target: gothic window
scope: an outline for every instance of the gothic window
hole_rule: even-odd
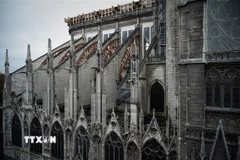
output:
[[[135,160],[139,159],[139,153],[138,148],[134,142],[130,142],[128,145],[127,150],[127,159],[130,160]]]
[[[122,44],[127,38],[127,31],[123,31],[122,34]]]
[[[55,122],[52,127],[51,134],[51,136],[55,136],[56,138],[56,143],[52,143],[51,146],[51,156],[53,156],[55,158],[59,159],[63,159],[64,157],[63,155],[64,151],[63,146],[64,148],[64,144],[63,131],[61,125],[57,122]]]
[[[22,134],[21,127],[21,123],[17,115],[15,114],[12,120],[12,144],[17,147],[22,147]]]
[[[165,160],[166,158],[165,153],[163,149],[158,142],[154,139],[151,139],[147,141],[143,147],[142,152],[142,160]]]
[[[164,90],[161,84],[157,82],[156,82],[152,85],[151,90],[151,109],[152,111],[154,107],[156,111],[159,112],[164,112]]]
[[[82,126],[78,128],[76,136],[76,152],[78,156],[82,157],[83,158],[79,158],[83,160],[88,160],[89,146],[90,146],[89,137],[87,132]]]
[[[206,105],[210,107],[215,107],[234,108],[240,108],[240,76],[238,72],[236,70],[232,69],[225,69],[221,72],[216,70],[211,69],[207,71],[206,84]]]
[[[208,8],[207,15],[207,28],[208,34],[207,32],[208,47],[207,47],[209,51],[220,51],[239,50],[240,48],[240,35],[239,31],[240,25],[240,11],[239,9],[240,5],[240,1],[238,0],[208,0],[207,3],[207,10]]]
[[[159,5],[160,5],[159,7],[160,11],[159,10],[160,15],[159,13],[160,17],[160,54],[161,56],[165,56],[166,50],[166,0],[160,0],[159,3],[160,1]]]
[[[111,132],[107,137],[105,143],[105,160],[122,160],[124,159],[123,154],[123,146],[121,140],[115,132]]]
[[[39,120],[35,117],[34,117],[31,123],[30,134],[32,136],[42,136],[42,131],[41,126]],[[36,143],[33,143],[31,143],[30,147],[30,151],[36,153],[41,154],[42,152],[42,145],[41,143],[37,143],[36,142],[36,138],[34,142]]]

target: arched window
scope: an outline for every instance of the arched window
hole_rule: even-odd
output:
[[[157,82],[156,82],[152,85],[151,90],[151,109],[152,111],[154,107],[156,111],[159,112],[164,112],[164,90],[161,84]]]
[[[89,137],[87,132],[82,126],[78,128],[76,136],[76,152],[78,157],[81,156],[79,157],[83,157],[79,159],[84,160],[88,160],[89,146],[90,146]]]
[[[107,137],[105,143],[105,160],[122,160],[124,159],[123,154],[123,148],[121,140],[115,132],[111,132]]]
[[[206,105],[209,107],[213,107],[236,108],[240,108],[240,75],[237,69],[232,69],[226,68],[228,69],[223,69],[218,71],[214,69],[209,69],[211,70],[207,71],[206,78]]]
[[[31,123],[30,134],[30,136],[42,136],[42,132],[41,125],[39,121],[36,117],[34,117]],[[36,139],[36,137],[34,141],[35,143],[31,143],[30,147],[30,151],[35,153],[42,154],[42,143],[36,143]]]
[[[166,158],[165,153],[163,149],[158,142],[154,139],[151,139],[147,141],[143,147],[142,152],[142,160],[165,160]]]
[[[52,143],[51,146],[51,156],[53,156],[55,158],[60,159],[64,159],[64,148],[63,150],[64,145],[63,130],[59,123],[57,122],[55,122],[52,127],[51,134],[51,136],[55,136],[56,138],[56,143]]]
[[[22,134],[21,127],[21,123],[17,115],[15,114],[12,120],[12,143],[13,145],[18,147],[22,147]]]
[[[133,142],[130,142],[127,147],[127,159],[130,160],[135,160],[139,159],[139,153],[137,145]]]

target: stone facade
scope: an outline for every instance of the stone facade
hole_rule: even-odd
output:
[[[50,38],[48,42],[47,53],[35,60],[31,61],[31,52],[29,44],[27,51],[26,65],[12,73],[9,73],[8,51],[6,51],[5,74],[5,80],[3,94],[3,130],[4,147],[3,151],[6,158],[21,159],[67,159],[112,160],[133,159],[154,160],[167,159],[171,160],[180,159],[211,159],[209,160],[220,159],[236,160],[240,159],[240,94],[240,51],[236,49],[236,44],[228,44],[228,50],[209,50],[212,44],[209,39],[214,41],[214,37],[207,38],[215,31],[210,27],[214,23],[208,18],[211,13],[218,13],[214,9],[210,12],[214,0],[141,0],[139,1],[65,19],[69,27],[71,40],[52,50]],[[24,142],[24,136],[56,136],[56,143],[31,144]],[[240,6],[236,0],[226,2],[229,8],[236,6]],[[240,25],[238,20],[231,26]],[[238,34],[235,38],[237,44]],[[237,14],[229,14],[236,17]],[[223,25],[221,21],[218,26]]]

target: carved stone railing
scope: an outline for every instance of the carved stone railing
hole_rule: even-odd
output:
[[[146,8],[153,8],[154,4],[155,4],[155,0],[141,0],[138,2],[132,2],[127,4],[119,5],[118,6],[105,9],[85,14],[79,15],[78,16],[65,18],[64,21],[70,26],[77,24],[83,23],[89,21],[95,20],[99,17],[100,18],[110,17],[115,16],[116,12],[118,14],[124,14],[128,12],[132,12]]]
[[[206,61],[216,61],[231,60],[240,60],[240,50],[233,50],[231,51],[214,52],[207,52],[203,53],[205,54],[205,56]]]

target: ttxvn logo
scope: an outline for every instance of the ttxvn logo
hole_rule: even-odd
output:
[[[30,143],[28,142],[33,143],[56,143],[56,136],[24,136],[25,142],[26,143]]]

